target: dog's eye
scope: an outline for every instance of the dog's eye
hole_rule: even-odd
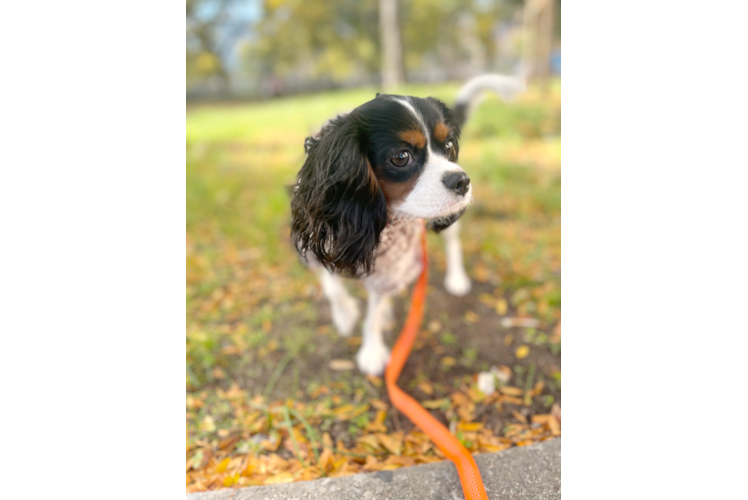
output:
[[[391,158],[391,162],[396,166],[401,167],[407,165],[410,161],[410,156],[408,152],[403,151]]]
[[[450,149],[454,146],[453,145],[452,141],[447,141],[445,145],[445,149],[449,150]]]

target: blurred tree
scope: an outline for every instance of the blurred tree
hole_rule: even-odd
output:
[[[376,0],[327,0],[264,0],[264,16],[254,27],[257,35],[256,39],[246,47],[244,57],[258,75],[272,75],[271,84],[277,87],[271,90],[275,93],[292,90],[296,84],[317,81],[319,86],[333,86],[346,82],[366,82],[369,75],[379,69],[377,35],[377,9]],[[281,88],[277,78],[282,79],[286,88]]]
[[[225,89],[228,84],[229,77],[220,55],[216,33],[216,27],[226,14],[226,9],[232,0],[185,0],[186,13],[187,51],[187,85],[196,80],[205,80],[212,79],[215,84]]]
[[[389,92],[395,87],[402,82],[403,78],[402,73],[402,46],[400,30],[398,20],[398,4],[397,0],[379,0],[379,12],[380,42],[382,49],[381,87],[385,92]]]
[[[225,92],[230,82],[230,73],[227,69],[227,61],[238,38],[246,34],[249,27],[246,17],[237,10],[247,3],[240,0],[186,0],[186,37],[187,77],[188,85],[195,81],[208,81],[215,90]]]
[[[501,19],[509,19],[517,7],[499,0],[452,0],[437,2],[426,0],[410,0],[403,3],[402,30],[406,72],[409,79],[441,80],[446,78],[461,79],[489,69],[496,56],[496,45],[494,41],[498,24]]]
[[[251,94],[272,95],[375,83],[380,79],[388,87],[403,80],[425,82],[461,80],[485,71],[515,71],[522,51],[531,65],[544,58],[549,46],[547,37],[540,41],[542,54],[535,50],[536,35],[522,36],[530,31],[521,29],[525,5],[553,3],[558,13],[558,0],[361,0],[187,0],[187,56],[188,90],[191,82],[208,82],[211,91],[226,89]],[[546,27],[560,16],[552,16],[532,25]],[[236,14],[247,7],[255,13],[249,17]],[[561,27],[555,22],[556,34]]]

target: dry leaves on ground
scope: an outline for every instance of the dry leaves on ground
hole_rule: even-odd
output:
[[[289,400],[266,403],[261,396],[250,398],[247,393],[234,386],[227,391],[218,391],[240,421],[239,430],[227,435],[221,428],[211,440],[188,439],[186,458],[186,484],[188,493],[230,487],[274,484],[328,477],[337,477],[363,472],[387,470],[444,460],[444,456],[426,435],[416,429],[406,432],[388,432],[384,424],[388,414],[394,410],[382,400],[372,399],[370,404],[346,404],[330,407],[325,402],[311,403]],[[424,407],[444,412],[451,430],[471,453],[497,452],[515,446],[523,446],[560,436],[560,407],[555,404],[550,413],[533,415],[529,418],[516,410],[511,411],[517,421],[505,424],[502,436],[475,419],[477,406],[512,404],[522,406],[527,398],[539,393],[543,386],[536,386],[527,392],[517,387],[502,386],[493,394],[486,396],[470,387],[455,391],[443,399],[422,401]],[[352,446],[346,447],[342,441],[333,442],[329,433],[318,431],[320,423],[327,417],[342,423],[371,412],[375,415]],[[188,399],[188,421],[203,403],[191,395]],[[202,430],[213,433],[216,429],[213,419],[208,416],[200,424]],[[429,382],[421,382],[420,387],[428,392]]]

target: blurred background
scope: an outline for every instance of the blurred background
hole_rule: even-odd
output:
[[[263,2],[250,0],[187,0],[187,100],[265,97],[382,84],[387,87],[401,83],[434,83],[465,80],[471,76],[487,72],[525,74],[535,80],[547,80],[550,74],[560,74],[560,31],[559,0],[527,2],[520,0],[452,0],[435,2],[426,0],[330,0],[276,0]]]
[[[476,454],[527,445],[560,435],[561,364],[560,221],[560,1],[489,0],[430,2],[418,0],[310,1],[187,0],[186,18],[187,98],[187,306],[186,359],[187,491],[193,491],[293,481],[395,468],[444,459],[408,421],[391,408],[381,380],[360,375],[353,362],[361,337],[339,338],[331,324],[329,308],[313,275],[300,265],[289,239],[290,201],[284,187],[293,183],[304,158],[303,141],[330,118],[372,99],[378,91],[439,98],[451,106],[461,85],[472,77],[491,71],[528,78],[528,89],[510,103],[487,94],[462,130],[459,163],[473,179],[475,202],[463,217],[462,237],[467,271],[473,282],[472,292],[462,299],[449,296],[443,289],[444,257],[439,236],[429,235],[431,270],[424,326],[400,382]],[[396,302],[397,332],[407,311],[407,294]],[[348,286],[363,308],[365,293],[353,281]]]

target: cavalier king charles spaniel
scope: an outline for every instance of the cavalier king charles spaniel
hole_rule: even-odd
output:
[[[454,112],[438,99],[381,94],[345,115],[341,115],[327,123],[317,135],[305,139],[306,159],[298,175],[292,202],[291,236],[296,248],[305,264],[318,274],[324,294],[330,302],[332,319],[341,336],[350,335],[359,317],[358,304],[345,288],[341,276],[359,278],[368,292],[368,307],[364,321],[362,344],[356,358],[359,369],[365,374],[382,375],[391,355],[383,340],[383,331],[392,321],[391,297],[413,282],[422,270],[421,234],[425,227],[420,219],[428,220],[428,228],[445,235],[447,262],[445,288],[454,295],[463,295],[470,291],[470,282],[464,269],[456,222],[474,198],[470,177],[458,164],[460,128],[468,114],[471,101],[481,90],[490,89],[501,93],[509,88],[500,75],[485,75],[468,82],[461,91]]]

